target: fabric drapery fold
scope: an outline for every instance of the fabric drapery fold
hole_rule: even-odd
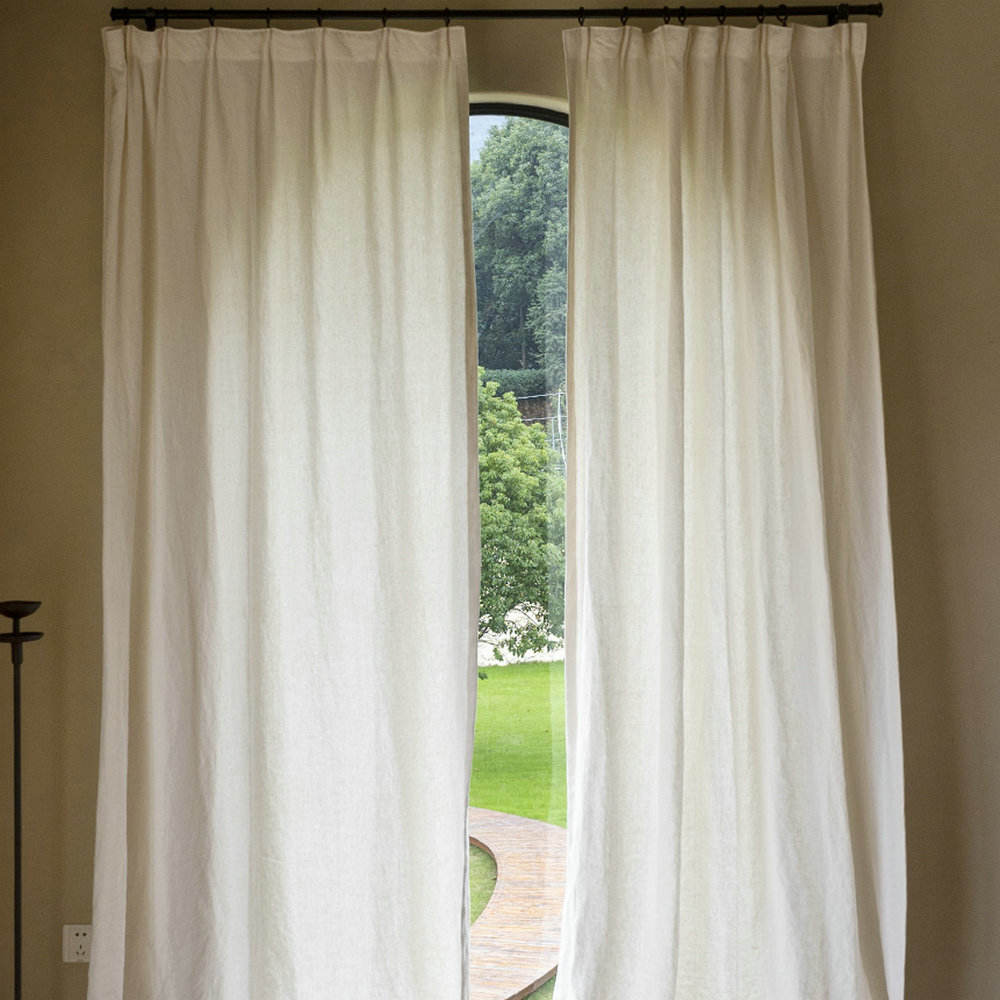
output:
[[[463,31],[197,30],[106,30],[106,197],[104,279],[104,687],[90,1000],[314,1000],[318,997],[464,997],[466,988],[466,811],[474,698],[478,582],[475,333],[468,185],[467,80]]]
[[[901,1000],[905,903],[901,736],[870,225],[863,150],[860,84],[866,28],[853,23],[832,28],[580,28],[565,33],[571,128],[567,678],[570,858],[557,1000]]]

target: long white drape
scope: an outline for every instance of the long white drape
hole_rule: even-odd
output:
[[[465,996],[466,809],[475,671],[478,554],[475,425],[475,324],[468,210],[467,83],[463,31],[124,30],[106,32],[107,86],[105,305],[105,663],[91,1000],[272,1000],[458,998]]]
[[[863,151],[860,84],[866,28],[853,23],[832,28],[575,29],[565,34],[571,129],[570,391],[572,403],[568,599],[569,882],[557,998],[577,1000],[901,1000],[905,882],[898,685],[870,229]]]

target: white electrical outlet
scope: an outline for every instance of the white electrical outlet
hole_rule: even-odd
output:
[[[63,931],[62,944],[63,962],[70,963],[89,963],[91,948],[91,925],[63,925]]]

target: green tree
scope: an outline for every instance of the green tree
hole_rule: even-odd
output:
[[[561,125],[511,116],[500,126],[494,126],[471,169],[476,281],[479,306],[479,361],[486,369],[546,369],[549,385],[562,386],[565,376],[565,344],[568,156],[568,130]]]
[[[488,632],[504,637],[497,647],[515,656],[554,647],[563,631],[565,532],[564,499],[566,486],[541,426],[524,424],[512,394],[497,395],[498,383],[486,380],[480,368],[478,399],[482,575],[481,579],[479,637]]]

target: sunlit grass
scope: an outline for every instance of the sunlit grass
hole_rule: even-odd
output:
[[[562,661],[512,664],[484,668],[487,678],[479,680],[471,795],[471,805],[541,820],[562,826],[566,825],[564,666]]]
[[[545,984],[531,994],[524,1000],[549,1000],[553,996],[556,978],[554,977]]]
[[[497,874],[496,865],[491,856],[477,847],[470,846],[470,922],[474,922],[486,907],[495,885]]]
[[[505,812],[566,826],[564,663],[560,661],[491,666],[484,668],[487,678],[479,680],[471,797],[471,805]],[[470,862],[470,885],[473,919],[484,909],[495,884],[496,872],[491,858],[473,847]],[[554,978],[530,995],[530,1000],[551,1000],[555,983]]]

